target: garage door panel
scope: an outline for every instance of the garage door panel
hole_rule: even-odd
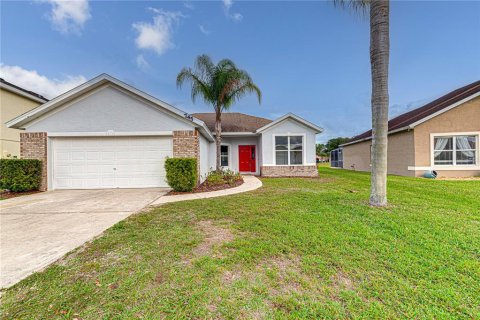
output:
[[[59,189],[121,188],[160,187],[167,187],[164,168],[165,159],[172,156],[172,139],[168,137],[99,137],[71,138],[54,138],[53,147],[53,187]]]

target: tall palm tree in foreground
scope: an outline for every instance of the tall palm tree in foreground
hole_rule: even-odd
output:
[[[249,93],[256,93],[259,103],[261,102],[261,91],[253,82],[249,74],[244,70],[237,68],[234,62],[228,59],[220,60],[216,66],[208,55],[201,55],[196,58],[194,68],[183,68],[177,76],[177,86],[180,87],[186,82],[191,83],[191,97],[194,104],[197,97],[200,95],[204,102],[213,106],[216,116],[215,128],[216,152],[216,170],[220,172],[221,168],[220,154],[221,146],[221,117],[223,111],[228,111],[232,106],[236,102]]]
[[[388,109],[389,102],[388,83],[389,55],[390,48],[389,29],[389,20],[390,0],[334,0],[335,4],[343,6],[349,6],[357,11],[365,11],[369,10],[370,16],[370,52],[372,87],[371,101],[372,115],[372,139],[371,162],[372,163],[370,204],[373,206],[385,206],[387,203],[387,175]]]

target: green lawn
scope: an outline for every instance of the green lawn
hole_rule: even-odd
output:
[[[227,197],[170,204],[129,218],[108,230],[105,235],[43,272],[32,276],[3,293],[1,310],[2,318],[23,319],[73,318],[84,319],[100,319],[217,318],[228,319],[245,318],[462,318],[480,318],[480,181],[440,181],[389,176],[389,209],[377,209],[368,207],[369,174],[321,168],[319,179],[263,179],[264,187],[253,192]]]

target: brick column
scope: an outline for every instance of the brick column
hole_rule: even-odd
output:
[[[193,130],[173,131],[173,158],[195,158],[197,161],[197,178],[199,181],[200,175],[200,150],[199,135],[198,130]]]
[[[48,187],[47,182],[47,132],[21,132],[20,135],[20,157],[26,159],[37,159],[42,161],[42,168],[41,181],[39,190],[46,191]]]

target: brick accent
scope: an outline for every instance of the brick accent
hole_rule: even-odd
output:
[[[42,175],[41,182],[39,190],[46,191],[48,187],[47,182],[47,132],[21,132],[20,135],[20,157],[26,159],[37,159],[42,161]]]
[[[173,158],[197,158],[197,172],[198,180],[200,177],[200,148],[199,135],[198,130],[193,130],[173,131]]]
[[[305,166],[261,166],[261,175],[267,177],[318,177],[318,168],[314,165],[307,165]]]

